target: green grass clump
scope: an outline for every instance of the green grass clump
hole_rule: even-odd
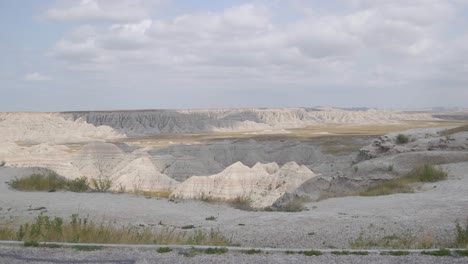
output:
[[[228,249],[224,247],[220,248],[209,248],[205,250],[205,253],[208,254],[224,254],[228,252]]]
[[[110,190],[113,184],[113,182],[110,178],[106,177],[97,177],[99,178],[94,178],[90,180],[90,185],[95,191],[100,192],[106,192]]]
[[[380,238],[375,238],[363,235],[365,233],[361,233],[358,238],[350,242],[350,246],[354,249],[382,248],[405,249],[434,248],[436,245],[434,241],[434,237],[429,234],[425,234],[417,236],[410,234],[403,234],[400,236],[395,235],[387,236]]]
[[[158,248],[157,251],[159,253],[168,253],[174,250],[171,249],[173,248],[165,247],[160,247],[162,248]]]
[[[396,143],[399,144],[405,144],[409,142],[409,137],[403,134],[398,134],[396,138]]]
[[[210,221],[214,221],[218,218],[214,216],[210,216],[210,217],[205,218],[205,220]]]
[[[12,188],[19,190],[28,191],[41,191],[62,190],[66,188],[67,182],[66,178],[61,177],[54,173],[50,173],[46,175],[38,174],[33,174],[27,177],[22,178],[18,179],[14,179],[10,184]]]
[[[382,182],[374,186],[369,187],[368,189],[364,191],[359,193],[360,196],[374,196],[387,195],[397,193],[411,193],[415,190],[410,186],[415,183],[426,182],[435,182],[447,179],[448,175],[446,171],[437,168],[432,165],[428,164],[424,164],[415,168],[408,173],[403,177],[400,178],[382,181]]]
[[[318,256],[322,255],[322,252],[314,250],[309,250],[311,251],[304,251],[303,254],[307,256]]]
[[[256,211],[256,209],[251,206],[252,202],[252,199],[249,197],[237,197],[237,198],[231,201],[229,201],[229,204],[236,209],[247,211]]]
[[[370,254],[366,251],[334,251],[332,252],[331,253],[331,254],[336,255],[366,255]]]
[[[468,257],[468,250],[456,250],[455,252],[460,256],[464,257]]]
[[[185,225],[187,226],[182,226],[181,229],[192,229],[196,227],[193,225]]]
[[[95,251],[103,249],[105,247],[99,246],[95,246],[79,245],[75,245],[77,246],[72,246],[71,248],[77,251]]]
[[[23,245],[25,246],[23,247],[39,247],[39,243],[36,241],[25,241]]]
[[[433,251],[424,251],[420,253],[424,255],[439,256],[451,256],[451,254],[450,250],[444,249],[439,249],[441,250]]]
[[[15,189],[23,191],[44,191],[53,192],[59,190],[65,190],[75,192],[84,192],[89,190],[88,180],[84,177],[72,180],[68,180],[60,176],[55,173],[49,173],[47,174],[33,174],[27,177],[12,180],[10,183],[10,186]]]
[[[73,180],[68,181],[66,185],[66,190],[74,192],[85,192],[89,190],[90,190],[90,188],[88,180],[86,177],[81,177]]]
[[[405,256],[410,254],[410,252],[406,251],[389,251],[387,252],[383,252],[382,255],[400,256]]]
[[[448,173],[429,164],[424,164],[424,165],[417,167],[408,173],[405,177],[421,182],[435,182],[447,179],[448,175]]]
[[[398,193],[412,193],[414,192],[413,188],[409,185],[414,182],[413,181],[408,179],[402,178],[397,179],[387,180],[386,180],[374,186],[369,187],[368,189],[364,191],[359,193],[359,196],[375,196],[388,195]]]
[[[261,250],[251,249],[243,252],[246,254],[252,255],[255,254],[259,254],[263,252]]]
[[[32,222],[21,225],[16,229],[9,224],[0,223],[0,240],[10,240],[25,241],[29,246],[29,243],[50,242],[86,243],[133,244],[173,244],[226,246],[231,245],[231,242],[222,234],[218,230],[212,229],[209,231],[197,230],[193,232],[183,231],[179,231],[175,228],[167,228],[156,230],[150,227],[142,228],[130,226],[116,226],[109,222],[105,222],[97,223],[87,218],[81,218],[76,214],[72,215],[69,222],[64,221],[62,218],[58,217],[53,218],[46,215],[40,214]]]
[[[467,218],[465,225],[463,226],[459,223],[457,221],[456,226],[456,246],[462,248],[468,248],[468,220]]]

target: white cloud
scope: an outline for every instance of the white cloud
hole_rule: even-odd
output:
[[[356,86],[377,89],[387,89],[391,87],[426,87],[431,78],[448,79],[459,83],[465,80],[468,57],[466,39],[451,36],[446,32],[462,30],[453,28],[453,21],[466,25],[457,12],[457,1],[417,0],[409,2],[403,0],[387,1],[349,0],[350,9],[340,13],[327,11],[314,12],[313,4],[309,1],[303,1],[306,15],[288,14],[293,18],[283,23],[276,20],[277,16],[269,6],[258,4],[246,4],[227,8],[217,12],[191,12],[177,15],[172,18],[160,19],[143,15],[110,23],[105,26],[87,26],[78,28],[56,43],[51,55],[64,63],[68,68],[101,72],[115,84],[129,83],[143,85],[157,81],[180,84],[181,80],[190,80],[194,85],[203,86],[216,80],[250,83],[261,83],[264,89],[280,84],[295,84],[310,87],[335,86],[345,87]],[[91,0],[81,5],[90,5],[88,13],[98,14],[104,7],[104,1]],[[116,12],[105,12],[107,16],[115,16]],[[448,65],[458,65],[456,71]],[[121,6],[119,1],[115,1],[116,6]]]
[[[46,11],[44,15],[45,18],[53,20],[70,20],[93,21],[136,21],[147,17],[150,15],[149,11],[156,6],[165,0],[81,0],[79,1],[63,1],[61,7],[52,8]]]
[[[35,73],[30,73],[25,75],[24,78],[25,80],[30,81],[48,81],[52,78],[46,75],[41,74],[37,72],[33,72]]]

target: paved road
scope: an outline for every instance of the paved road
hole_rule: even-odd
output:
[[[375,263],[379,264],[408,263],[443,264],[455,264],[468,263],[468,257],[437,257],[414,254],[400,257],[392,256],[382,256],[374,253],[367,256],[337,256],[329,254],[325,254],[321,256],[307,256],[300,254],[289,254],[279,253],[267,254],[263,253],[259,254],[249,255],[237,252],[231,252],[220,255],[209,255],[202,253],[198,253],[193,256],[185,256],[180,253],[187,253],[187,250],[182,252],[175,250],[172,252],[163,254],[158,253],[154,250],[140,249],[104,249],[90,252],[73,250],[69,248],[58,248],[54,249],[46,248],[27,248],[15,246],[0,246],[0,264],[21,264],[25,263],[40,264],[127,264],[166,263],[170,264],[183,263],[262,263],[339,263],[360,264]]]

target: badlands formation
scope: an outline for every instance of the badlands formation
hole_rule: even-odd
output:
[[[317,136],[334,136],[333,132],[326,131],[328,125],[348,126],[383,127],[390,125],[405,127],[419,127],[421,122],[431,125],[454,125],[443,120],[462,120],[464,116],[459,113],[433,113],[429,111],[352,110],[325,108],[290,108],[286,109],[223,109],[201,110],[154,110],[45,113],[0,113],[0,160],[10,167],[36,167],[49,169],[66,178],[108,179],[112,181],[112,191],[136,192],[147,191],[163,194],[173,199],[209,199],[227,201],[238,199],[248,199],[253,207],[261,208],[271,206],[280,208],[296,197],[317,201],[325,192],[340,195],[355,192],[376,182],[394,177],[408,171],[416,165],[429,162],[439,164],[468,161],[468,136],[466,132],[456,134],[449,138],[440,134],[445,128],[410,130],[406,132],[411,138],[411,142],[403,146],[395,143],[396,133],[381,137],[374,141],[367,137],[352,138],[341,145],[337,145],[338,153],[327,152],[322,145],[323,141],[313,139]],[[369,143],[359,153],[340,149],[361,147]],[[323,132],[307,132],[309,127],[324,127]],[[163,138],[168,139],[165,145],[148,144]]]

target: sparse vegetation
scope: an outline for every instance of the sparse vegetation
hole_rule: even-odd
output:
[[[39,243],[36,241],[25,241],[23,245],[25,247],[39,247]]]
[[[187,226],[182,226],[181,229],[192,229],[196,227],[193,225],[185,225]]]
[[[169,198],[171,194],[171,192],[169,191],[148,191],[136,190],[132,192],[130,192],[136,195],[141,195],[147,197],[165,198]]]
[[[304,251],[303,254],[307,256],[318,256],[322,255],[322,252],[320,251],[315,250],[311,250],[309,251]]]
[[[214,216],[210,216],[210,217],[205,218],[205,220],[210,221],[214,221],[218,218]]]
[[[440,132],[441,137],[442,136],[447,136],[445,137],[458,133],[463,132],[467,132],[468,130],[468,125],[462,125],[464,126],[455,127],[457,128],[447,129],[445,130]]]
[[[111,181],[110,177],[97,177],[99,178],[94,178],[90,180],[90,185],[95,191],[100,192],[106,192],[110,190],[113,184],[112,179]]]
[[[255,254],[259,254],[263,252],[261,250],[251,249],[243,252],[246,254],[252,255]]]
[[[252,202],[252,200],[248,197],[242,196],[244,197],[238,197],[232,201],[229,202],[230,205],[235,208],[240,210],[249,211],[255,211],[256,209],[251,206]]]
[[[195,257],[199,252],[200,251],[192,247],[189,251],[181,251],[178,253],[186,257]]]
[[[168,247],[161,247],[157,249],[157,252],[160,253],[168,253],[173,251],[172,248]]]
[[[46,174],[33,174],[27,177],[13,179],[10,183],[10,186],[15,189],[25,191],[44,191],[53,192],[59,190],[65,190],[75,192],[84,192],[89,190],[87,179],[85,177],[72,180],[68,180],[60,176],[53,172]]]
[[[399,144],[405,144],[409,142],[409,137],[403,134],[398,134],[396,138],[396,143]]]
[[[411,234],[404,234],[399,236],[395,235],[390,236],[386,236],[382,238],[374,238],[370,236],[365,236],[364,233],[361,233],[358,238],[351,242],[350,245],[353,249],[383,248],[406,249],[417,249],[422,248],[426,249],[435,247],[436,245],[434,238],[431,234],[424,234],[420,236],[416,236]]]
[[[224,254],[228,252],[228,249],[224,247],[220,247],[222,248],[209,248],[205,250],[205,253],[208,254]]]
[[[88,179],[85,177],[81,177],[67,182],[67,190],[74,192],[85,192],[89,190],[90,189]]]
[[[421,182],[435,182],[447,179],[448,175],[449,174],[445,171],[440,169],[438,169],[432,165],[428,164],[424,164],[424,165],[417,167],[411,171],[406,175],[406,177],[414,179]]]
[[[332,252],[331,253],[331,254],[336,255],[366,255],[370,254],[366,251],[334,251]]]
[[[290,200],[285,204],[278,209],[278,211],[291,212],[299,212],[304,210],[305,208],[305,199],[300,197],[294,197],[294,198]]]
[[[383,255],[398,256],[406,256],[410,254],[410,252],[406,251],[387,251],[389,252],[384,252],[380,254]]]
[[[424,255],[439,256],[451,256],[451,254],[450,250],[446,249],[439,249],[441,250],[431,251],[424,251],[420,253]]]
[[[465,225],[461,225],[458,221],[456,224],[456,246],[460,248],[468,248],[468,218],[465,223]]]
[[[231,244],[230,240],[223,236],[218,230],[212,229],[209,231],[197,230],[193,232],[179,231],[175,228],[165,228],[161,230],[156,230],[149,228],[142,228],[130,226],[125,226],[119,227],[106,222],[96,223],[86,218],[80,218],[77,214],[72,215],[70,220],[67,224],[61,217],[56,217],[52,218],[46,215],[41,214],[35,218],[33,222],[24,224],[16,229],[4,224],[0,231],[0,240],[13,240],[24,241],[28,244],[43,242],[60,242],[83,243],[148,244],[180,244],[203,245],[226,246]]]
[[[415,192],[411,186],[412,184],[420,182],[434,182],[443,180],[448,177],[448,173],[429,164],[426,164],[421,166],[417,167],[404,176],[400,178],[382,181],[382,182],[374,186],[369,187],[368,189],[358,194],[361,196],[372,196],[387,195],[397,193],[410,193]]]
[[[72,246],[72,249],[79,251],[95,251],[103,249],[105,247],[100,246],[96,246],[82,245],[75,245],[77,246]]]
[[[464,257],[468,257],[468,250],[457,250],[454,252],[460,256]]]

